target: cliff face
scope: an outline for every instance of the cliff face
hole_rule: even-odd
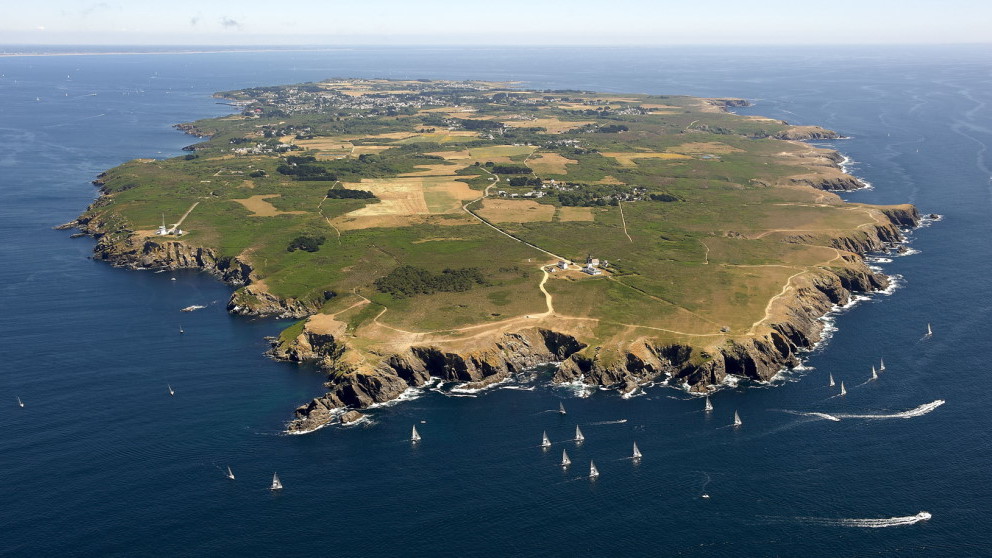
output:
[[[455,353],[433,346],[414,346],[386,357],[375,366],[349,364],[347,347],[333,335],[305,330],[287,346],[276,346],[272,352],[275,357],[295,361],[308,360],[317,362],[332,372],[326,385],[330,392],[297,409],[294,420],[287,427],[290,432],[305,432],[321,427],[333,418],[335,411],[345,408],[363,408],[395,399],[408,388],[424,386],[434,378],[447,382],[464,383],[466,388],[478,389],[506,379],[512,375],[537,365],[561,361],[585,347],[575,338],[544,329],[530,328],[517,332],[504,334],[469,352]]]
[[[73,222],[65,224],[61,228],[75,227],[84,233],[95,238],[94,259],[106,261],[115,266],[133,269],[154,268],[202,270],[215,275],[229,284],[240,287],[232,296],[228,304],[228,310],[238,315],[271,316],[293,318],[305,317],[319,310],[320,303],[316,301],[303,301],[276,297],[257,285],[251,266],[237,257],[231,258],[219,257],[212,249],[191,245],[174,237],[147,237],[128,229],[126,224],[112,220],[98,220],[84,216]]]
[[[715,349],[695,347],[684,343],[660,344],[647,337],[621,347],[601,347],[589,354],[584,343],[575,337],[546,329],[532,328],[501,335],[482,348],[468,352],[453,352],[437,346],[413,346],[397,354],[386,355],[377,365],[353,364],[347,346],[335,335],[306,329],[294,341],[273,348],[273,356],[286,360],[319,362],[329,372],[328,393],[298,408],[287,430],[300,433],[320,428],[345,409],[361,409],[398,398],[407,389],[425,386],[434,378],[447,382],[464,382],[468,388],[480,388],[503,380],[520,371],[539,364],[561,362],[552,380],[558,383],[576,382],[615,389],[627,395],[645,384],[664,380],[696,392],[706,392],[733,376],[766,382],[782,369],[800,364],[800,354],[813,348],[822,338],[823,322],[819,319],[838,305],[848,304],[853,292],[867,292],[887,288],[888,278],[869,269],[860,254],[883,250],[904,238],[898,226],[915,226],[921,218],[912,205],[880,208],[889,221],[828,240],[833,247],[850,252],[836,266],[820,268],[795,278],[791,295],[778,302],[770,318],[744,335],[728,333],[726,341]],[[785,242],[822,243],[824,239],[798,236],[785,238]]]

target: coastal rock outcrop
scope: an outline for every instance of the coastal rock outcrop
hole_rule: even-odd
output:
[[[480,389],[504,380],[515,374],[538,365],[562,361],[586,346],[572,336],[538,328],[530,328],[517,332],[503,334],[470,351],[460,352],[446,351],[434,345],[412,346],[399,353],[387,356],[377,365],[353,365],[348,363],[348,348],[331,335],[304,330],[294,341],[274,348],[273,354],[276,358],[316,361],[329,370],[328,393],[298,408],[294,419],[286,428],[292,432],[308,431],[320,427],[332,418],[335,410],[343,408],[361,409],[395,399],[408,389],[422,387],[434,379],[461,383],[463,389]]]

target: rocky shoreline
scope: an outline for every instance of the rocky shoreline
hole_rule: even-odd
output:
[[[884,290],[890,285],[888,277],[869,268],[862,258],[865,254],[895,249],[905,238],[902,229],[918,226],[921,217],[912,205],[883,210],[890,223],[876,225],[866,232],[835,237],[830,244],[837,249],[851,252],[841,267],[822,268],[797,278],[793,296],[781,302],[782,318],[768,324],[764,331],[748,336],[731,336],[713,353],[687,343],[659,344],[647,338],[628,345],[621,351],[607,349],[591,357],[579,353],[587,346],[577,337],[548,328],[534,327],[502,334],[485,345],[466,354],[437,345],[413,346],[384,358],[374,367],[351,364],[347,344],[336,334],[306,329],[289,343],[274,344],[272,355],[281,360],[315,362],[328,372],[327,393],[298,408],[286,430],[297,433],[315,430],[332,421],[342,411],[364,409],[399,398],[409,388],[423,388],[434,381],[466,383],[477,389],[504,380],[524,370],[541,364],[560,363],[552,382],[598,386],[629,394],[646,385],[661,381],[698,393],[709,392],[732,376],[767,382],[782,370],[799,365],[801,353],[813,349],[822,338],[824,324],[821,319],[838,306],[848,305],[854,293]],[[797,238],[785,240],[801,242],[806,239]]]

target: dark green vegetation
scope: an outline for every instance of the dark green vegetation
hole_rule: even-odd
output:
[[[292,240],[287,249],[290,253],[296,250],[301,250],[309,252],[317,252],[326,239],[324,236],[299,236]]]
[[[462,292],[470,290],[473,286],[488,284],[479,268],[445,269],[440,273],[436,274],[424,269],[408,265],[404,265],[393,270],[387,275],[376,280],[374,284],[379,291],[400,298],[423,294],[433,294],[437,292]]]

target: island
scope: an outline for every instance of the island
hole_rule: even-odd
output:
[[[102,194],[71,226],[96,239],[95,258],[129,268],[204,269],[236,287],[227,306],[236,315],[294,318],[273,343],[271,355],[282,360],[317,363],[327,374],[326,392],[301,405],[287,424],[288,432],[308,432],[334,422],[357,420],[363,410],[436,382],[481,390],[542,364],[555,364],[551,381],[609,388],[628,396],[657,383],[704,395],[735,377],[763,381],[792,366],[821,339],[825,315],[851,299],[852,292],[886,289],[889,278],[866,265],[865,254],[894,249],[921,219],[913,205],[877,206],[845,202],[833,191],[857,189],[865,185],[843,171],[841,154],[804,141],[839,138],[834,131],[730,112],[746,100],[560,90],[526,90],[513,83],[466,81],[331,79],[327,81],[217,93],[237,113],[176,126],[199,139],[179,158],[134,160],[102,173],[96,181]]]

